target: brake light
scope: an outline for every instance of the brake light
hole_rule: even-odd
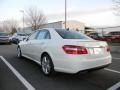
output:
[[[70,54],[88,54],[88,52],[86,48],[82,46],[70,45],[65,45],[64,44],[63,49],[65,52],[65,53]]]

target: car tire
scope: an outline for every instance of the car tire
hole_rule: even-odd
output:
[[[22,54],[21,49],[19,46],[17,49],[17,56],[18,58],[22,58]]]
[[[47,54],[44,54],[41,59],[41,67],[43,74],[47,76],[51,76],[55,74],[54,67],[51,57]]]

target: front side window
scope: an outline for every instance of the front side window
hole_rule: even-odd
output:
[[[29,40],[33,40],[36,39],[38,32],[37,30],[35,33],[34,31],[34,33],[30,35]]]

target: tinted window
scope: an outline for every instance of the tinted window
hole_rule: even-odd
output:
[[[8,34],[6,33],[0,33],[0,36],[8,36]]]
[[[51,37],[49,32],[47,32],[45,39],[51,39]]]
[[[50,39],[50,34],[48,30],[41,30],[38,35],[37,38],[38,39]]]
[[[34,31],[34,33],[30,35],[29,40],[33,40],[36,39],[38,32],[37,30],[35,33]]]
[[[56,29],[56,32],[64,39],[90,39],[90,38],[83,34],[82,34],[79,32],[71,30],[60,29]]]
[[[26,34],[18,34],[18,36],[26,36]]]

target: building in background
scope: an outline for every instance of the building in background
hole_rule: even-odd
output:
[[[91,32],[95,32],[95,29],[90,27],[86,27],[84,23],[76,21],[67,21],[66,25],[67,27],[67,28],[75,30],[80,32],[85,33],[87,34]],[[41,25],[40,28],[40,29],[45,28],[54,28],[65,29],[65,22],[63,21],[59,21],[57,22],[49,23]],[[32,28],[30,27],[25,27],[24,29],[20,29],[16,30],[19,32],[30,33],[32,32]]]
[[[91,33],[96,32],[95,28],[85,26],[85,34],[89,35]]]
[[[67,21],[66,27],[70,29],[73,29],[84,33],[85,31],[85,27],[84,23],[83,23],[76,21]],[[40,28],[58,28],[65,29],[65,22],[63,21],[57,21],[59,22],[48,23],[41,26]]]

